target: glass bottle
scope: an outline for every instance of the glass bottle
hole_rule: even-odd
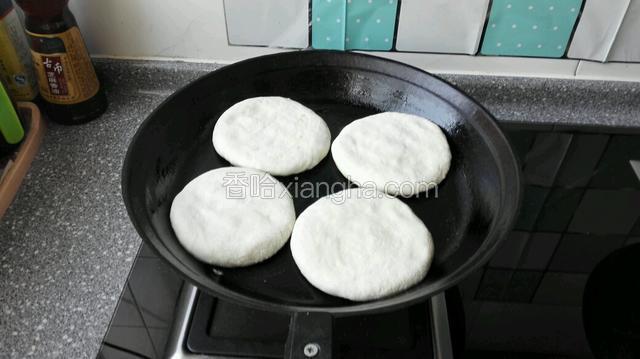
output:
[[[14,100],[21,101],[33,101],[36,97],[38,93],[38,86],[33,66],[29,44],[17,12],[11,0],[0,0],[0,74],[7,88]]]
[[[106,110],[107,104],[106,98],[101,88],[92,63],[74,17],[68,8],[68,0],[16,0],[17,4],[22,8],[25,14],[25,26],[29,39],[33,60],[38,78],[41,96],[45,102],[46,112],[52,120],[65,124],[79,124],[87,122],[98,117]]]
[[[24,129],[17,111],[13,102],[5,88],[4,84],[0,80],[0,161],[8,154],[14,151],[22,140],[25,134]],[[0,170],[0,177],[2,174]]]

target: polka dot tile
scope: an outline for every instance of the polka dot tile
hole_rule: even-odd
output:
[[[482,55],[495,55],[545,57],[557,58],[564,56],[572,32],[581,9],[583,0],[493,0],[481,50]]]
[[[392,48],[396,21],[396,16],[398,4],[398,0],[351,0],[347,5],[347,13],[346,35],[351,39],[347,46],[348,49],[369,50],[387,51]]]
[[[345,50],[345,34],[346,10],[347,0],[312,0],[312,45],[314,49]]]
[[[317,49],[352,50],[365,50],[388,51],[393,47],[393,42],[398,4],[398,0],[312,0],[312,46]]]

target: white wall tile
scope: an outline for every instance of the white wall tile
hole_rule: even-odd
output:
[[[399,51],[476,54],[482,33],[489,2],[489,0],[402,0],[395,48]]]
[[[605,62],[620,27],[628,6],[630,0],[609,0],[605,1],[597,0],[595,1],[587,1],[585,5],[568,52],[568,57],[573,58],[587,59]]]
[[[107,0],[70,0],[70,7],[77,19],[90,51],[93,55],[113,57],[144,58],[185,59],[199,61],[232,62],[252,57],[284,51],[282,49],[234,46],[228,44],[225,23],[223,4],[222,0]]]
[[[253,45],[292,48],[306,48],[308,44],[309,24],[309,16],[308,1],[292,0],[271,0],[267,1],[245,0],[224,0],[224,6],[228,38],[231,45]]]
[[[609,61],[619,61],[640,62],[640,0],[631,0],[630,4],[619,31],[609,55]]]

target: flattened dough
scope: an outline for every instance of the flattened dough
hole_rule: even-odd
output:
[[[263,170],[273,175],[284,176],[303,172],[316,166],[327,154],[330,148],[331,138],[330,131],[323,119],[308,108],[293,100],[281,97],[257,97],[242,101],[232,106],[221,115],[214,128],[212,139],[215,151],[233,165]]]
[[[346,126],[334,140],[331,150],[333,159],[341,173],[359,186],[371,186],[392,195],[411,196],[434,187],[444,179],[450,167],[451,153],[446,137],[437,125],[427,119],[414,115],[391,112],[386,112],[358,119]]]
[[[170,211],[171,224],[179,241],[186,250],[198,259],[209,264],[226,267],[235,267],[251,265],[267,259],[277,252],[287,242],[296,219],[292,197],[284,185],[265,172],[252,169],[235,167],[226,167],[209,171],[195,178],[174,198]],[[250,181],[257,181],[258,185]]]
[[[430,233],[425,225],[412,211],[408,206],[398,199],[378,192],[371,188],[351,188],[319,199],[300,214],[294,226],[291,241],[291,248],[294,260],[305,278],[315,287],[329,294],[357,301],[371,300],[395,294],[421,281],[425,276],[432,262],[434,247]]]

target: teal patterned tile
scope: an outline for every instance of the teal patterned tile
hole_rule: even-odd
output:
[[[345,34],[346,12],[346,0],[312,0],[312,47],[316,49],[345,50]]]
[[[564,56],[571,35],[582,6],[582,0],[493,0],[489,19],[485,32],[481,55],[498,55],[544,57],[558,58]]]
[[[398,0],[312,0],[312,47],[318,49],[349,50],[367,50],[388,51],[393,47],[393,43],[398,5]]]
[[[387,51],[392,48],[395,28],[398,0],[347,0],[347,11],[346,36],[345,40],[347,49],[360,50],[370,50]]]

